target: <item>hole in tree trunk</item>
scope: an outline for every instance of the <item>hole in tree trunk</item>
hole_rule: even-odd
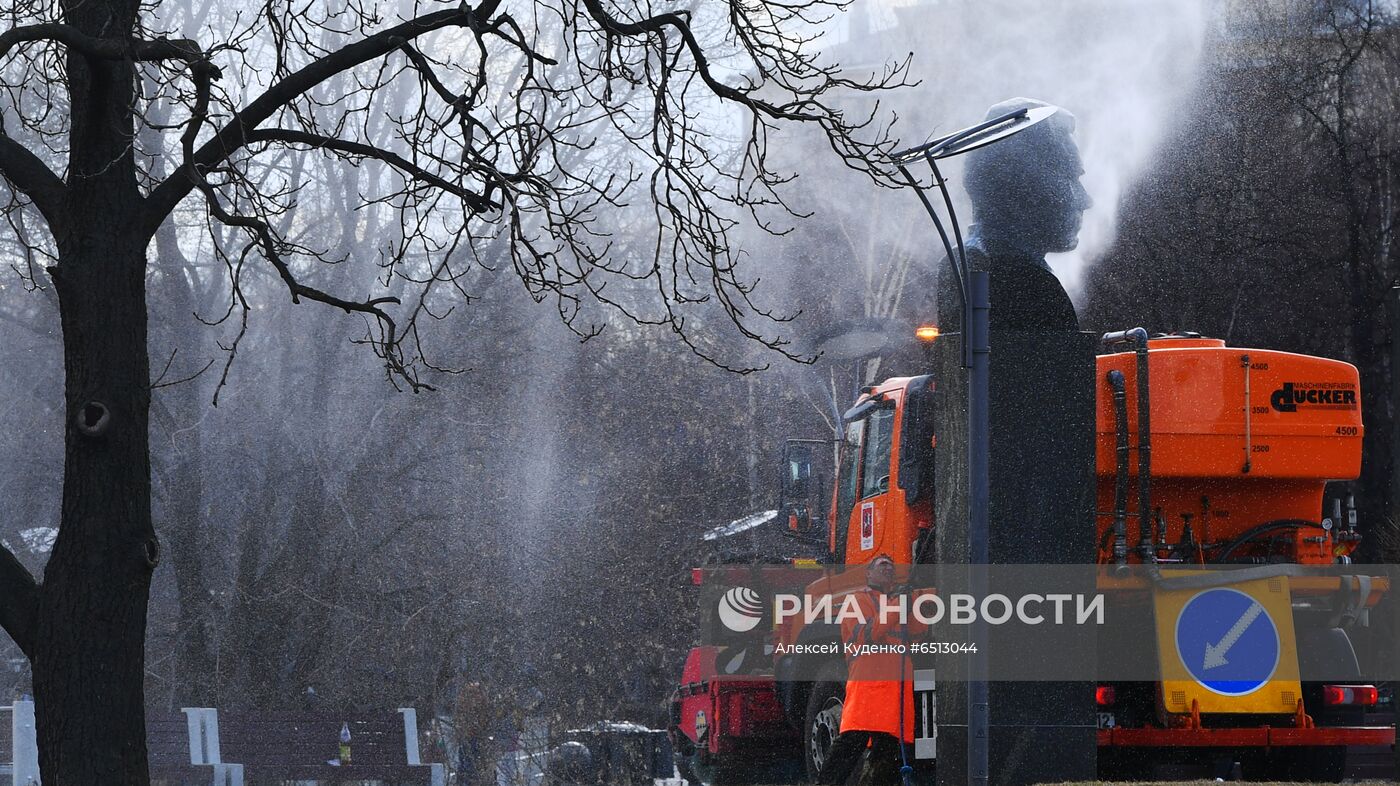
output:
[[[86,436],[93,437],[99,436],[106,432],[110,424],[111,415],[106,405],[98,401],[89,401],[81,406],[77,415],[76,424],[79,431]]]

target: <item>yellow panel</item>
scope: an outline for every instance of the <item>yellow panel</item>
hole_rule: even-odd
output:
[[[1261,686],[1241,695],[1234,695],[1214,689],[1196,678],[1204,672],[1203,663],[1195,676],[1183,661],[1177,645],[1177,628],[1183,611],[1196,596],[1216,590],[1187,590],[1155,591],[1154,596],[1155,618],[1163,689],[1162,696],[1166,711],[1173,713],[1190,713],[1193,698],[1202,713],[1294,713],[1301,691],[1288,580],[1281,578],[1268,578],[1233,584],[1223,588],[1244,594],[1256,601],[1276,630],[1278,639],[1278,660],[1270,678]],[[1234,626],[1246,629],[1257,622],[1258,613],[1251,605],[1245,615],[1251,615],[1248,622],[1243,614]],[[1163,577],[1190,575],[1200,571],[1164,571]],[[1233,644],[1240,636],[1239,631],[1229,643],[1224,640],[1224,635],[1218,634],[1217,644]]]

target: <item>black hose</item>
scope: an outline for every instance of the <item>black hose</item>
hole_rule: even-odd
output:
[[[1210,532],[1209,528],[1210,508],[1210,500],[1208,496],[1203,495],[1201,498],[1201,528],[1200,541],[1203,546],[1210,544]]]
[[[1138,423],[1139,529],[1138,547],[1144,562],[1151,562],[1155,556],[1151,537],[1152,521],[1150,488],[1151,476],[1150,400],[1148,350],[1149,333],[1144,328],[1138,327],[1106,334],[1101,339],[1106,346],[1125,343],[1135,346]]]
[[[1152,548],[1149,531],[1151,524],[1151,445],[1148,342],[1146,330],[1137,327],[1133,332],[1140,334],[1136,356],[1137,364],[1138,453],[1140,536],[1148,549]]]
[[[1299,519],[1282,519],[1264,523],[1248,530],[1224,547],[1215,557],[1214,562],[1225,562],[1235,550],[1261,535],[1278,530],[1311,528],[1324,529],[1320,523]]]
[[[1126,532],[1129,457],[1130,449],[1127,426],[1126,381],[1122,371],[1112,370],[1107,374],[1107,380],[1112,390],[1114,408],[1116,439],[1116,467],[1113,530],[1113,558],[1116,565],[1125,565],[1127,549]]]

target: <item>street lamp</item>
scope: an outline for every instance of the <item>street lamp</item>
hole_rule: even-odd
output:
[[[963,339],[963,367],[969,370],[968,389],[968,561],[971,566],[985,566],[989,559],[989,318],[990,306],[988,272],[968,270],[963,239],[947,183],[936,162],[997,142],[1055,115],[1057,107],[1023,108],[920,145],[891,154],[907,183],[914,189],[938,233],[957,280],[961,303],[961,328]],[[989,779],[989,704],[985,645],[970,657],[968,679],[968,721],[967,764],[969,780],[974,786],[987,786]],[[925,188],[907,167],[923,160],[931,170],[933,184],[939,191],[952,228],[952,240]],[[974,597],[986,597],[986,569],[970,569],[970,590]],[[985,639],[985,625],[979,614],[971,629],[974,643]]]

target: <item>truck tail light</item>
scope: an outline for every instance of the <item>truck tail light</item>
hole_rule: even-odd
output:
[[[1340,705],[1371,706],[1376,704],[1378,700],[1378,691],[1376,687],[1371,685],[1323,685],[1323,691],[1324,703],[1328,705]]]
[[[1101,685],[1096,687],[1095,696],[1097,705],[1102,706],[1108,706],[1114,704],[1116,699],[1116,690],[1111,686]]]
[[[700,568],[693,568],[691,572],[691,583],[695,586],[701,586],[704,582],[704,569]]]

